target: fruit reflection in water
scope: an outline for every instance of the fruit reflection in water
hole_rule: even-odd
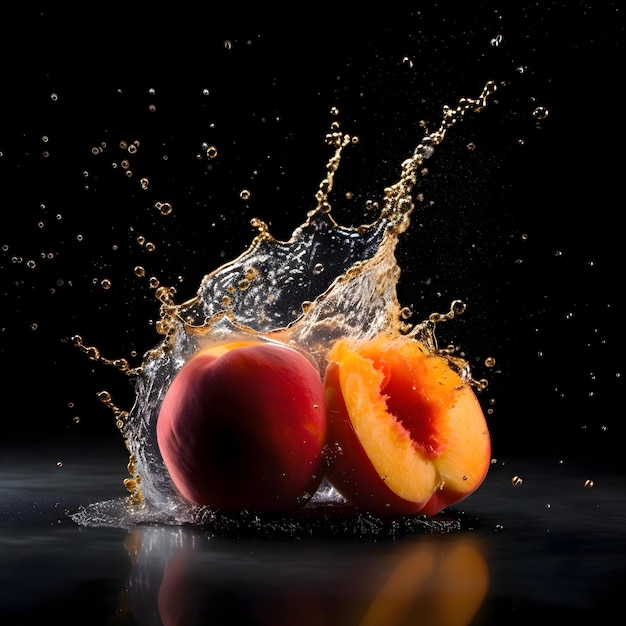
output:
[[[192,545],[192,540],[202,543],[202,537],[176,537],[177,544],[162,565],[154,567],[155,554],[161,555],[148,531],[134,530],[134,556],[136,563],[132,583],[142,580],[143,584],[127,585],[132,607],[152,606],[155,590],[145,587],[149,563],[156,570],[155,585],[158,591],[158,612],[164,625],[219,622],[232,587],[242,601],[238,607],[228,606],[228,610],[237,618],[237,608],[254,607],[256,623],[338,626],[466,626],[473,623],[484,602],[490,583],[483,547],[475,537],[462,533],[414,537],[398,543],[383,554],[359,550],[343,552],[327,566],[327,576],[309,576],[310,567],[319,567],[319,562],[305,550],[296,553],[301,575],[285,575],[282,559],[294,560],[294,553],[279,552],[272,560],[272,565],[259,563],[253,554],[241,554],[241,564],[248,575],[242,579],[240,571],[226,568],[220,559],[207,563],[205,552]],[[259,593],[259,580],[264,580],[263,593]]]
[[[227,493],[228,479],[202,467],[197,476],[184,470],[198,465],[188,445],[195,435],[178,428],[208,429],[226,398],[210,400],[197,412],[194,427],[174,419],[188,412],[184,405],[186,392],[228,384],[233,402],[242,402],[251,415],[256,401],[262,426],[245,445],[253,461],[273,456],[278,465],[290,455],[308,464],[309,481],[299,482],[297,501],[305,505],[319,480],[319,469],[328,470],[331,488],[324,481],[319,492],[338,499],[335,484],[346,498],[362,508],[392,514],[421,512],[431,515],[468,495],[482,483],[490,455],[488,430],[474,392],[487,384],[473,379],[467,362],[455,354],[454,347],[438,348],[434,327],[464,311],[463,303],[453,302],[448,312],[432,314],[419,323],[410,324],[395,291],[400,272],[395,256],[396,243],[408,226],[423,165],[448,132],[468,111],[481,111],[496,86],[489,81],[476,99],[462,98],[456,107],[445,107],[439,128],[425,135],[410,157],[402,163],[399,180],[385,189],[378,210],[375,221],[356,227],[343,227],[334,220],[329,199],[344,147],[357,142],[334,123],[326,139],[333,152],[316,195],[316,205],[287,241],[274,240],[265,222],[252,220],[258,233],[244,254],[204,276],[195,297],[178,305],[174,288],[159,287],[161,343],[146,354],[140,367],[132,369],[124,358],[110,362],[76,336],[74,342],[94,360],[114,365],[134,379],[136,399],[130,411],[119,409],[108,395],[101,396],[114,412],[131,457],[127,482],[132,519],[179,523],[202,520],[206,510],[224,504],[218,499],[189,497],[213,480],[224,482],[215,489]],[[286,374],[264,382],[262,359],[244,359],[244,347],[224,348],[237,343],[277,347],[299,355],[286,367],[302,379],[301,363],[316,370],[313,382],[306,372],[303,396],[298,398]],[[200,359],[224,353],[215,363],[225,359],[247,364],[214,377],[209,369],[185,382],[186,373]],[[79,522],[92,523],[118,513],[97,505],[75,517]],[[239,502],[229,501],[227,507],[259,507],[261,501],[242,497]],[[295,429],[275,429],[275,420],[294,419]],[[317,444],[324,438],[325,463],[317,467]],[[318,391],[323,383],[330,411],[328,420]],[[179,478],[185,472],[192,485],[186,493]],[[269,500],[282,500],[280,489],[269,493]],[[318,416],[311,422],[294,412]],[[309,427],[311,437],[299,436]],[[156,424],[163,410],[163,425]]]

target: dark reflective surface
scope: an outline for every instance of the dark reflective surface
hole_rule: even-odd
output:
[[[34,1],[3,9],[0,174],[4,217],[0,231],[0,349],[3,410],[0,443],[0,625],[52,624],[106,625],[219,624],[514,626],[540,620],[614,622],[626,583],[626,509],[623,458],[624,327],[620,272],[624,260],[621,215],[623,122],[620,116],[624,18],[618,3],[554,2],[384,5],[371,12],[312,6],[306,17],[276,15],[259,5],[263,20],[234,7],[230,18],[174,7],[38,5]],[[343,129],[362,138],[340,169],[333,209],[340,223],[363,223],[365,200],[378,197],[422,135],[421,119],[432,125],[445,105],[476,92],[488,79],[499,82],[498,103],[465,120],[430,160],[423,201],[397,251],[401,267],[400,296],[420,316],[446,309],[457,297],[468,300],[468,314],[447,327],[440,340],[457,343],[491,384],[484,400],[497,459],[482,487],[462,504],[460,531],[360,539],[357,533],[317,533],[314,538],[216,537],[196,529],[168,527],[102,528],[77,526],[67,515],[97,501],[124,498],[127,455],[110,413],[95,396],[107,388],[120,408],[132,407],[133,389],[119,372],[93,366],[68,340],[78,332],[112,358],[143,354],[158,342],[154,327],[158,307],[148,277],[178,288],[177,301],[192,297],[203,275],[239,254],[252,239],[251,216],[267,220],[277,238],[287,238],[308,212],[329,154],[323,141],[331,107],[338,106]],[[171,202],[175,210],[166,219],[154,209],[155,202]],[[204,157],[204,144],[218,146],[218,160]],[[145,264],[146,278],[137,280],[132,268]],[[142,237],[157,244],[155,253],[138,243]],[[538,107],[548,107],[545,120],[533,116]],[[252,192],[250,203],[238,197],[244,187]],[[482,367],[487,356],[496,358],[495,368]],[[132,177],[124,175],[123,161],[131,163]]]
[[[199,529],[148,525],[129,529],[81,527],[67,516],[86,504],[108,498],[123,498],[124,451],[113,444],[88,450],[52,444],[46,448],[3,450],[0,462],[0,620],[4,624],[37,624],[53,615],[62,616],[65,623],[164,625],[218,623],[266,624],[415,625],[521,624],[534,617],[607,616],[616,608],[626,576],[626,498],[621,477],[605,472],[589,475],[589,468],[566,463],[510,460],[494,463],[484,486],[464,502],[463,510],[448,510],[445,517],[459,519],[462,528],[453,532],[404,534],[396,539],[359,537],[353,530],[343,533],[329,523],[327,537],[274,540],[248,533],[246,538],[216,537]],[[524,479],[519,487],[511,485],[514,475]]]

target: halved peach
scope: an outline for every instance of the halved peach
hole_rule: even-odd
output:
[[[381,334],[370,340],[360,341],[340,338],[331,349],[325,377],[326,396],[329,408],[329,449],[335,451],[328,461],[328,478],[338,491],[359,508],[380,514],[405,514],[420,513],[431,516],[468,496],[483,482],[489,467],[491,449],[489,432],[481,406],[472,389],[450,365],[445,357],[430,353],[423,344],[407,336]]]

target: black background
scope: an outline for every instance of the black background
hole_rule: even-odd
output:
[[[91,4],[72,9],[31,5],[1,12],[0,143],[1,226],[0,231],[0,356],[2,360],[2,444],[11,445],[67,437],[86,445],[95,438],[119,437],[110,412],[95,395],[106,388],[123,409],[132,406],[132,387],[121,373],[89,361],[68,339],[76,332],[110,359],[135,354],[134,363],[161,339],[153,328],[159,307],[147,279],[136,278],[132,267],[141,264],[164,285],[176,285],[179,302],[193,296],[203,275],[242,252],[255,234],[248,221],[255,215],[268,222],[275,237],[288,238],[310,209],[330,151],[323,141],[337,105],[343,130],[360,137],[359,145],[346,151],[337,179],[332,211],[345,224],[363,223],[365,200],[379,198],[423,135],[420,119],[437,125],[444,104],[455,105],[461,96],[476,97],[488,79],[501,86],[488,108],[457,125],[435,153],[422,188],[425,197],[399,247],[400,297],[420,319],[460,298],[468,303],[467,313],[441,328],[441,343],[454,342],[491,386],[480,396],[489,414],[495,456],[515,455],[588,458],[619,466],[623,419],[622,222],[623,118],[621,89],[624,19],[617,3],[432,3],[405,6],[289,8],[200,5]],[[209,162],[202,144],[218,146],[219,157]],[[174,213],[163,217],[154,202],[171,202]],[[550,112],[542,121],[532,115],[540,105]],[[151,253],[137,239],[143,236],[157,247]],[[136,155],[119,146],[139,142]],[[248,202],[238,196],[244,187],[252,192]],[[495,368],[484,367],[486,357],[496,358]],[[131,177],[120,164],[127,157]]]

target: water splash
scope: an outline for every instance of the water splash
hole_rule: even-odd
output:
[[[196,507],[181,499],[165,468],[156,441],[156,423],[160,405],[174,376],[199,349],[236,335],[278,340],[304,348],[314,359],[321,372],[325,369],[327,353],[335,340],[346,335],[366,339],[388,328],[418,338],[434,352],[446,355],[465,380],[481,389],[487,382],[473,380],[467,362],[454,354],[454,347],[438,349],[434,326],[463,312],[464,304],[456,300],[445,313],[435,313],[416,324],[410,324],[395,291],[401,270],[394,255],[398,239],[409,225],[424,161],[430,158],[449,130],[470,111],[479,112],[496,89],[495,82],[488,81],[477,98],[461,98],[456,107],[444,106],[440,127],[424,136],[411,155],[402,163],[399,179],[384,190],[375,220],[353,228],[340,225],[333,219],[330,197],[344,148],[359,141],[342,131],[335,120],[325,140],[333,151],[315,197],[316,205],[287,241],[276,240],[262,220],[251,220],[257,233],[245,253],[204,276],[194,298],[177,304],[175,288],[160,286],[155,293],[161,307],[157,329],[164,339],[144,356],[141,366],[132,369],[126,359],[106,359],[94,346],[87,346],[78,335],[73,342],[92,360],[118,368],[133,380],[136,398],[130,412],[117,407],[107,392],[101,392],[100,399],[112,410],[130,455],[125,485],[130,494],[126,499],[92,504],[72,516],[79,524],[126,526],[138,523],[216,525],[216,514],[205,507]],[[330,503],[343,504],[340,496],[325,483],[304,509]]]

